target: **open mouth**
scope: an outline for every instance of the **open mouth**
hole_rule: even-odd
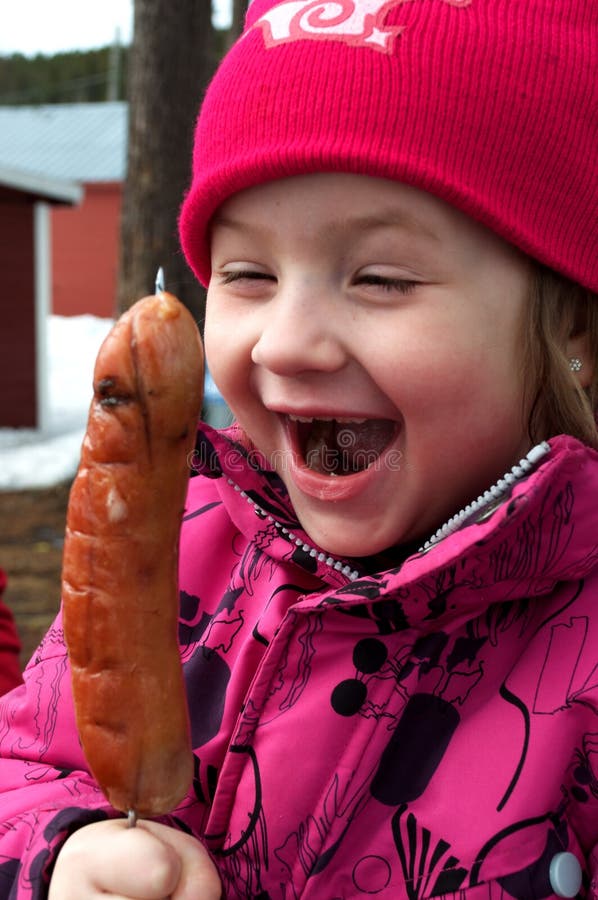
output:
[[[385,419],[317,418],[294,416],[289,416],[288,419],[294,445],[307,468],[316,473],[337,476],[348,476],[365,470],[377,462],[381,455],[395,437],[398,423]]]

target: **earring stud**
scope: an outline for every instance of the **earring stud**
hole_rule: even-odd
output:
[[[569,359],[569,366],[571,371],[577,373],[582,369],[582,360],[577,357],[573,357]]]

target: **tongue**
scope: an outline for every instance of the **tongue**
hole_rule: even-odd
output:
[[[328,474],[345,475],[361,471],[376,461],[391,439],[394,432],[394,424],[388,420],[367,420],[362,423],[339,423],[335,421],[314,420],[306,442],[305,457],[308,467],[315,471]]]

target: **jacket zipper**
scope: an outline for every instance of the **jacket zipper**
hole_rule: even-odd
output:
[[[517,482],[526,476],[551,449],[549,444],[545,441],[533,447],[524,458],[507,472],[494,484],[474,501],[466,506],[453,516],[443,525],[420,547],[418,553],[430,550],[434,545],[459,529],[470,517],[474,516],[490,503],[503,500],[505,495],[509,493]]]
[[[271,523],[289,540],[311,557],[325,564],[332,569],[346,576],[350,581],[354,581],[360,577],[360,573],[344,563],[304,542],[302,538],[296,536],[291,530],[284,526],[271,515],[267,513],[237,484],[228,476],[227,482],[254,510],[257,515]]]

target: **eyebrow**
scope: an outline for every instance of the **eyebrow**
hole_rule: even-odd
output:
[[[387,228],[394,228],[410,232],[435,241],[439,240],[438,232],[407,212],[390,209],[379,214],[374,214],[349,218],[349,226],[358,230],[370,231]]]
[[[349,216],[337,222],[327,223],[325,229],[326,233],[343,233],[348,229],[363,232],[392,228],[403,230],[436,242],[440,240],[438,233],[410,214],[392,209],[376,214],[362,216]],[[263,225],[238,219],[225,215],[216,214],[212,220],[211,227],[218,226],[237,231],[251,231],[264,234],[274,233],[277,229],[268,225]]]

